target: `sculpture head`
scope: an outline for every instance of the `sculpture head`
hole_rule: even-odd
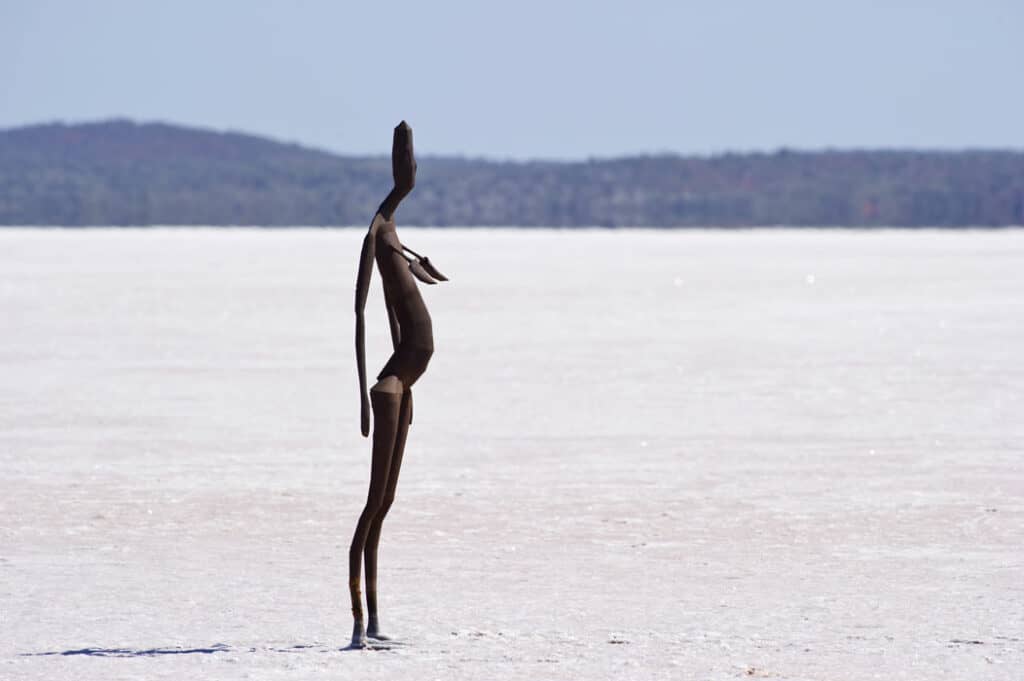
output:
[[[394,184],[396,189],[403,195],[407,194],[414,188],[417,165],[415,160],[411,127],[403,120],[394,130],[392,154],[392,163]]]

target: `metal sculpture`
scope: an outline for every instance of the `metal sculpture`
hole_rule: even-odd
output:
[[[399,203],[414,188],[416,171],[411,128],[403,120],[394,130],[392,156],[394,187],[378,208],[362,244],[355,295],[357,365],[361,400],[361,431],[364,438],[370,434],[370,410],[373,415],[372,457],[369,490],[366,502],[357,524],[349,551],[349,585],[353,616],[352,647],[366,647],[367,639],[388,640],[380,631],[377,607],[377,554],[383,520],[393,503],[413,408],[411,387],[424,372],[433,352],[431,319],[416,284],[415,278],[428,285],[447,280],[428,260],[400,243],[392,217]],[[367,393],[364,311],[371,277],[375,261],[381,276],[394,353],[377,376],[377,381]],[[360,585],[360,559],[365,562],[366,594],[368,621],[364,630]]]

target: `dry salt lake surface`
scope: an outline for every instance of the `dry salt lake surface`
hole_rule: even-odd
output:
[[[786,679],[1021,679],[1024,655],[1024,232],[635,231],[401,230],[405,243],[429,255],[452,283],[423,290],[434,317],[437,352],[420,385],[398,501],[385,525],[381,578],[383,623],[403,643],[388,651],[348,652],[347,544],[366,491],[369,443],[359,435],[351,308],[360,230],[5,230],[0,233],[0,672],[1,679]],[[387,327],[376,278],[368,316],[371,373],[387,358]]]

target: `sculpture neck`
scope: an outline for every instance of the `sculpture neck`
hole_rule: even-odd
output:
[[[379,207],[378,211],[385,220],[390,222],[398,205],[409,191],[402,192],[395,186],[389,193]]]

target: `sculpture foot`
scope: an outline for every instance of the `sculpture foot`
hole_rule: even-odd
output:
[[[348,649],[364,649],[368,647],[368,644],[366,635],[361,618],[354,620],[351,643]]]
[[[376,615],[369,615],[366,633],[366,637],[378,641],[390,641],[391,637],[385,635],[380,632],[379,621]]]

